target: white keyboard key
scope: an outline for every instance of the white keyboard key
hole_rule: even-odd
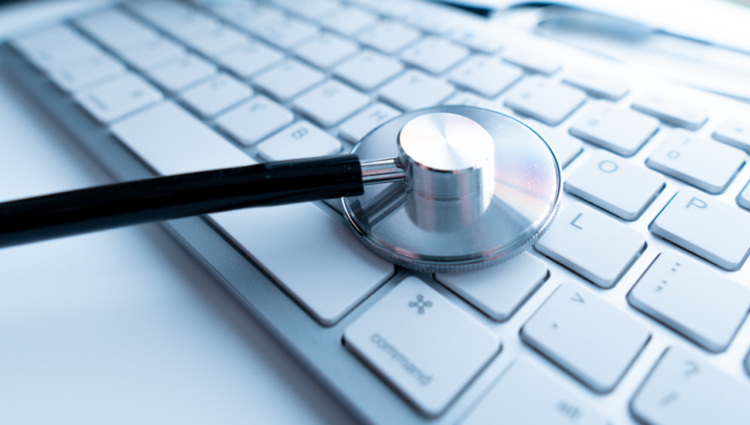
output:
[[[745,383],[741,383],[708,364],[686,351],[677,347],[670,347],[663,355],[633,399],[630,406],[633,415],[644,423],[659,425],[698,425],[705,424],[744,425],[750,423],[750,410],[746,402],[750,397],[750,387]]]
[[[506,100],[506,105],[518,112],[553,126],[557,125],[583,104],[587,95],[582,91],[539,77],[530,77],[523,80],[509,91]]]
[[[336,76],[348,82],[365,91],[370,91],[401,72],[404,68],[402,64],[397,60],[372,51],[366,50],[349,59],[335,68],[334,72]]]
[[[267,160],[276,161],[332,155],[341,152],[342,146],[339,141],[307,121],[300,121],[279,132],[262,143],[258,147],[258,154]]]
[[[284,54],[260,42],[255,41],[251,41],[235,49],[230,51],[216,57],[218,63],[242,79],[246,79],[272,66],[281,62],[284,58]]]
[[[708,118],[706,112],[701,109],[690,106],[683,101],[669,98],[658,95],[648,95],[641,97],[633,103],[632,108],[653,116],[669,124],[691,130],[696,130],[700,128]]]
[[[56,25],[51,27],[15,38],[11,43],[14,48],[20,52],[28,55],[39,49],[48,49],[68,43],[83,40],[80,35],[68,26],[64,25]]]
[[[472,106],[492,110],[503,113],[510,116],[513,112],[509,110],[500,103],[495,101],[492,101],[469,92],[458,92],[442,103],[445,105],[457,105]]]
[[[568,282],[561,285],[545,302],[521,329],[521,339],[542,353],[593,390],[600,393],[611,392],[650,339],[648,328],[628,314],[618,309],[599,298],[591,291],[579,284]]]
[[[451,35],[451,39],[456,42],[481,52],[490,54],[498,51],[503,45],[502,37],[495,28],[491,26],[487,27],[477,27],[472,25],[455,30]]]
[[[565,210],[560,212],[551,226],[535,245],[536,250],[565,266],[603,288],[611,288],[645,249],[646,243],[645,238],[638,232],[601,213],[579,203],[572,203]]]
[[[688,183],[709,193],[722,193],[745,162],[745,152],[725,144],[697,137],[684,130],[678,129],[670,132],[653,151],[646,161],[647,165],[656,170]]]
[[[381,14],[394,18],[402,18],[412,7],[410,2],[406,2],[402,0],[354,0],[358,3]]]
[[[344,344],[427,415],[432,417],[439,415],[484,366],[497,354],[501,346],[498,337],[437,292],[416,277],[408,277],[355,320],[344,332]]]
[[[563,78],[563,82],[586,91],[591,95],[596,97],[608,99],[614,101],[621,100],[629,91],[628,84],[618,79],[610,77],[606,75],[593,73],[579,70],[571,73],[567,75]]]
[[[263,90],[282,102],[286,102],[303,91],[308,89],[324,79],[324,75],[320,72],[296,60],[291,59],[261,74],[255,79],[255,83]]]
[[[523,77],[523,72],[520,68],[501,62],[499,59],[486,56],[474,56],[466,62],[450,73],[449,78],[455,84],[478,93],[489,98],[493,98]]]
[[[189,113],[168,101],[138,113],[115,124],[111,128],[112,133],[122,142],[160,175],[169,175],[249,165],[256,163],[250,157],[216,133]]]
[[[77,26],[110,49],[118,52],[122,52],[127,50],[157,39],[159,36],[157,32],[134,19],[118,9],[109,9],[109,10],[86,16],[75,21]]]
[[[319,28],[315,25],[301,20],[291,18],[286,20],[264,26],[255,31],[256,35],[275,45],[285,49],[298,44],[305,40],[314,36],[319,32]]]
[[[174,92],[180,91],[213,75],[217,72],[216,66],[208,62],[193,54],[189,54],[179,59],[173,61],[152,70],[148,74],[150,78],[167,91]]]
[[[539,133],[552,148],[556,155],[561,167],[565,167],[573,161],[583,150],[583,143],[578,139],[573,137],[568,134],[560,132],[545,125],[532,120],[524,122]]]
[[[652,223],[650,227],[651,232],[727,270],[735,270],[742,264],[750,250],[750,214],[691,188],[683,188],[673,198]]]
[[[750,152],[750,125],[737,121],[732,120],[725,122],[715,130],[712,136],[714,139],[737,147],[747,152]]]
[[[564,185],[566,191],[583,199],[625,220],[636,220],[665,187],[664,178],[658,173],[623,160],[619,157],[603,151],[597,151],[567,178]]]
[[[207,32],[203,32],[196,36],[188,38],[186,42],[189,46],[206,56],[213,57],[229,51],[242,45],[250,41],[245,35],[227,26],[221,26]]]
[[[50,73],[50,77],[57,86],[63,90],[69,92],[73,92],[114,77],[118,75],[127,72],[125,66],[121,63],[108,55],[102,53],[88,59],[66,66],[55,69]]]
[[[212,117],[234,105],[252,96],[253,92],[249,87],[226,74],[219,74],[181,93],[180,97],[182,101],[204,118],[208,118]]]
[[[572,396],[569,391],[528,361],[522,359],[514,362],[495,385],[481,400],[478,404],[459,424],[464,425],[481,425],[495,423],[520,424],[569,425],[604,425],[609,424],[605,419],[580,400]]]
[[[660,124],[657,119],[628,109],[624,109],[605,101],[600,101],[592,104],[584,115],[574,123],[570,130],[571,134],[584,140],[607,149],[623,156],[630,156],[636,153],[657,131]]]
[[[468,56],[469,50],[464,47],[444,39],[433,37],[426,37],[415,45],[407,49],[400,55],[401,59],[410,64],[434,74],[440,74],[456,64]]]
[[[725,351],[750,310],[750,290],[743,286],[730,280],[708,267],[686,256],[670,249],[659,255],[628,295],[628,300],[633,306],[658,320],[696,343],[713,352]]]
[[[364,30],[378,21],[377,16],[362,9],[354,7],[345,7],[324,15],[321,20],[321,24],[329,29],[351,37]]]
[[[134,74],[129,73],[122,76],[79,92],[75,96],[76,101],[96,119],[102,123],[109,123],[113,121],[159,101],[163,99],[163,95],[140,77]]]
[[[220,116],[216,121],[217,126],[223,131],[242,144],[246,146],[252,145],[294,121],[294,116],[291,112],[264,96],[260,95]]]
[[[353,143],[358,143],[366,135],[371,131],[380,125],[400,115],[399,111],[389,106],[382,103],[376,103],[358,114],[344,123],[340,127],[340,133],[341,137]]]
[[[219,5],[213,9],[216,13],[236,25],[250,32],[254,32],[261,28],[274,23],[280,22],[286,18],[284,13],[277,8],[241,2],[237,2],[233,4]]]
[[[311,19],[315,19],[339,7],[341,5],[337,1],[329,0],[307,0],[303,1],[296,1],[288,2],[286,6],[290,11],[301,15]]]
[[[188,13],[176,15],[165,15],[159,22],[154,22],[164,30],[182,41],[186,41],[190,39],[215,30],[221,27],[220,22],[212,17],[197,11],[192,11]]]
[[[392,276],[394,272],[393,265],[377,257],[366,248],[346,229],[312,204],[307,203],[275,207],[253,208],[210,215],[211,219],[248,255],[252,258],[320,323],[325,326],[333,325]]]
[[[366,106],[369,102],[369,97],[335,80],[330,80],[311,90],[296,99],[293,104],[298,111],[311,118],[324,127],[329,127],[338,123]]]
[[[357,44],[351,41],[330,33],[326,33],[301,45],[295,49],[295,54],[316,66],[320,68],[328,68],[357,52],[359,49]]]
[[[13,44],[20,51],[39,69],[49,72],[67,65],[73,65],[92,57],[100,56],[102,52],[98,47],[67,27],[63,26],[56,27],[14,40]]]
[[[409,5],[407,9],[403,11],[403,17],[408,24],[416,27],[425,31],[437,34],[446,34],[460,23],[457,15],[446,10],[423,3],[415,3]]]
[[[409,70],[394,80],[383,87],[380,91],[381,98],[398,108],[402,110],[409,111],[437,105],[450,96],[455,91],[454,87],[442,80],[425,74],[415,70]]]
[[[419,39],[421,35],[419,31],[395,21],[383,21],[359,36],[358,38],[360,42],[368,46],[389,54],[394,54]]]
[[[482,270],[468,273],[446,274],[436,274],[436,280],[450,289],[488,316],[497,321],[507,321],[542,284],[549,276],[546,264],[527,252],[522,252],[519,256],[499,265]]]
[[[745,187],[738,197],[737,199],[737,203],[744,208],[750,210],[750,184],[749,184],[745,186]]]
[[[196,13],[193,9],[184,4],[172,1],[138,1],[136,2],[129,2],[125,4],[130,10],[143,18],[156,24],[161,25],[165,22],[179,19],[187,15]]]
[[[130,65],[143,71],[147,71],[185,56],[187,50],[182,46],[166,38],[162,37],[146,43],[136,48],[127,50],[121,53],[123,58]]]
[[[551,75],[557,72],[563,66],[560,60],[546,53],[542,53],[537,51],[513,49],[503,54],[503,60],[521,67],[531,72],[546,75]]]

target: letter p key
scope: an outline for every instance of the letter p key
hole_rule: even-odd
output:
[[[693,207],[703,209],[707,208],[707,204],[706,202],[695,197],[692,197],[690,201],[687,204],[685,208],[688,209],[692,206]]]

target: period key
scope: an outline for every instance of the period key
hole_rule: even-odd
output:
[[[471,317],[418,278],[410,276],[399,284],[344,331],[344,344],[429,417],[439,415],[460,392],[499,351],[501,346],[499,338],[475,319]]]

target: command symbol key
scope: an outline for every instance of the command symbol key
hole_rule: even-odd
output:
[[[429,417],[441,413],[448,405],[473,378],[500,351],[500,341],[498,337],[418,278],[409,276],[347,328],[344,334],[344,344]]]

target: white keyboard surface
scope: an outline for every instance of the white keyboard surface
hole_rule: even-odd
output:
[[[341,223],[338,201],[218,213],[207,218],[213,229],[260,269],[313,323],[304,333],[279,332],[314,371],[362,420],[380,423],[645,424],[745,424],[750,422],[750,326],[746,320],[750,305],[750,166],[750,106],[654,80],[622,64],[613,64],[536,37],[494,27],[467,13],[441,6],[400,0],[150,1],[127,2],[17,38],[10,44],[60,95],[89,115],[92,127],[109,134],[155,174],[164,175],[347,152],[371,130],[406,111],[445,104],[471,105],[509,114],[526,123],[550,143],[564,169],[565,193],[558,217],[531,250],[500,266],[473,273],[428,275],[411,273],[389,264],[363,247]],[[264,320],[271,329],[294,329],[293,322]]]

